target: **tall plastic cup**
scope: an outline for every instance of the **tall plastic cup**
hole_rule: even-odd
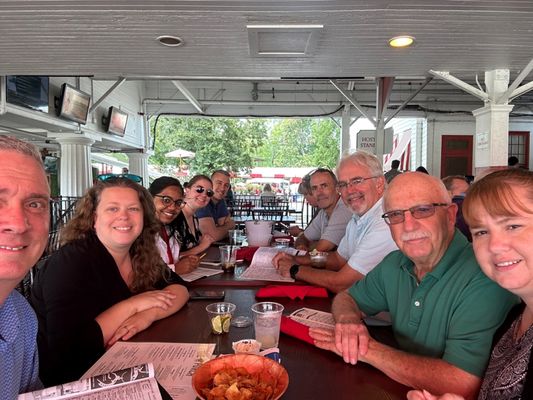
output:
[[[254,318],[255,339],[261,343],[261,349],[266,349],[274,347],[278,347],[280,330],[281,318],[284,308],[281,304],[273,302],[262,302],[254,304],[251,308],[253,312]]]
[[[219,246],[220,252],[220,258],[222,265],[223,271],[233,271],[235,267],[236,262],[236,258],[237,250],[241,247],[231,246]]]
[[[230,245],[237,246],[241,246],[243,242],[245,237],[243,231],[238,229],[234,229],[236,230],[230,230],[229,229],[228,234]]]

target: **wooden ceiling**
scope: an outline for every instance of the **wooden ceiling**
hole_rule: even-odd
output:
[[[246,110],[246,102],[256,101],[317,102],[316,113],[334,110],[324,103],[346,101],[329,83],[329,79],[338,80],[346,88],[355,88],[354,97],[361,101],[375,102],[375,77],[396,77],[391,103],[400,103],[422,83],[430,70],[446,71],[475,85],[476,75],[482,83],[485,70],[510,69],[512,81],[533,57],[533,0],[444,0],[436,1],[404,0],[385,1],[375,0],[336,1],[290,0],[279,1],[257,0],[199,0],[183,1],[161,0],[97,0],[87,1],[65,0],[0,0],[0,75],[89,76],[96,80],[144,80],[148,99],[173,100],[165,104],[150,105],[150,112],[195,112],[171,80],[181,81],[196,99],[206,102],[228,101],[241,102],[235,109],[236,115]],[[434,80],[420,100],[436,103],[450,95],[458,103],[476,102],[470,109],[483,104],[442,82]],[[416,38],[415,45],[407,49],[393,49],[388,46],[389,38],[405,33]],[[165,47],[155,39],[162,35],[178,36],[184,43],[178,47]],[[311,25],[315,28],[311,41],[304,31],[291,29],[294,25]],[[212,103],[213,114],[224,114]],[[249,26],[267,26],[266,31]],[[270,54],[256,55],[257,49]]]

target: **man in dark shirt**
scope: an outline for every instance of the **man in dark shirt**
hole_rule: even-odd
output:
[[[214,193],[208,205],[196,212],[196,215],[199,220],[200,230],[203,234],[209,234],[217,241],[227,237],[228,231],[235,228],[235,223],[231,217],[225,201],[226,196],[230,187],[230,176],[228,172],[223,170],[215,170],[211,176]]]

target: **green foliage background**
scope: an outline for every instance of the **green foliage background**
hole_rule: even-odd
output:
[[[167,158],[164,154],[179,148],[194,152],[195,158],[183,160],[189,167],[193,174],[202,173],[208,174],[214,170],[221,168],[232,171],[249,171],[253,166],[272,167],[312,167],[325,166],[333,168],[338,160],[339,153],[340,127],[332,119],[290,119],[276,120],[254,119],[172,117],[160,117],[156,129],[155,153],[150,159],[150,163],[157,166],[165,173],[171,173],[178,165],[180,161],[174,158]]]

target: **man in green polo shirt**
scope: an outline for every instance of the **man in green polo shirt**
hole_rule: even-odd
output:
[[[389,225],[393,238],[400,250],[391,253],[362,280],[335,298],[332,308],[336,323],[335,331],[314,330],[310,332],[316,341],[317,346],[337,352],[347,362],[354,364],[358,361],[369,363],[400,383],[416,388],[424,388],[436,394],[451,392],[470,398],[476,395],[490,354],[493,334],[503,321],[508,311],[516,302],[516,298],[486,277],[479,268],[469,242],[454,226],[457,207],[451,200],[443,184],[437,179],[428,175],[414,172],[396,176],[384,194],[384,219]],[[393,331],[401,351],[375,341],[361,321],[364,316],[376,314],[381,311],[390,311]]]

